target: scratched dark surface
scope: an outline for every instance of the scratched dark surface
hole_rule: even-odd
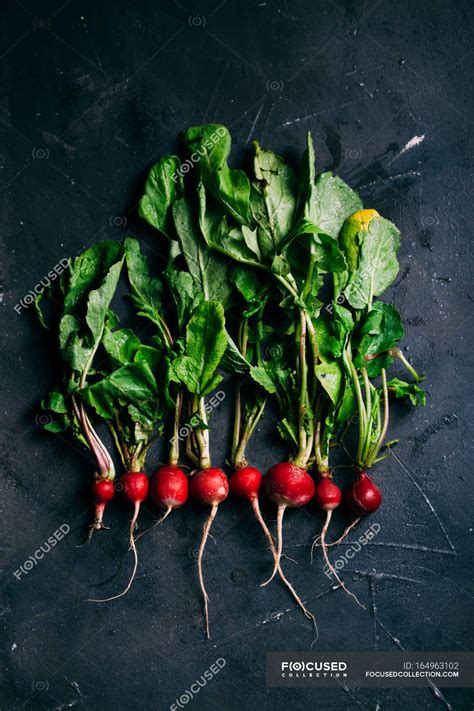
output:
[[[343,576],[367,607],[364,611],[325,578],[319,558],[310,566],[310,541],[321,528],[321,516],[313,509],[288,513],[284,528],[288,570],[319,621],[318,650],[465,650],[470,649],[472,561],[469,548],[473,410],[469,392],[472,374],[472,103],[468,88],[473,69],[471,2],[361,2],[281,1],[143,2],[77,0],[45,2],[5,0],[1,30],[0,219],[2,240],[3,396],[1,499],[3,536],[2,617],[3,670],[0,709],[166,710],[220,657],[226,666],[188,703],[188,709],[381,709],[471,709],[473,700],[467,690],[362,690],[358,689],[274,690],[265,689],[265,650],[309,650],[313,633],[278,582],[262,590],[257,586],[269,569],[268,554],[251,514],[237,501],[221,507],[204,567],[211,599],[212,642],[204,642],[194,553],[206,511],[190,505],[175,513],[160,532],[143,540],[138,578],[127,598],[102,606],[85,602],[87,596],[112,594],[126,582],[131,562],[126,556],[127,508],[117,504],[107,512],[112,529],[81,549],[92,466],[89,457],[41,430],[38,401],[55,380],[55,360],[28,307],[17,313],[13,307],[63,258],[98,240],[132,233],[144,239],[155,267],[159,269],[158,238],[137,219],[135,206],[148,167],[162,154],[176,150],[179,129],[206,121],[220,121],[231,128],[238,157],[253,136],[293,160],[303,149],[308,128],[317,140],[317,170],[333,169],[359,189],[365,202],[393,220],[403,232],[400,275],[387,295],[405,315],[407,353],[419,370],[428,372],[426,410],[396,406],[389,435],[402,439],[393,457],[377,467],[376,477],[384,491],[384,506],[372,519],[381,531],[343,570]],[[264,469],[284,454],[267,421],[250,449],[251,460]],[[212,419],[214,461],[224,462],[229,432],[230,396]],[[13,574],[62,523],[72,531],[20,581]],[[152,521],[152,512],[143,512],[142,527]],[[352,472],[340,470],[339,481],[350,480]],[[335,526],[341,531],[346,519],[338,513]]]

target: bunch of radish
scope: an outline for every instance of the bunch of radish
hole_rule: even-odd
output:
[[[68,433],[89,450],[95,462],[92,488],[94,513],[87,540],[104,526],[104,511],[116,492],[133,508],[126,542],[133,555],[132,571],[122,591],[97,602],[112,602],[129,592],[139,566],[137,541],[191,499],[209,508],[197,554],[197,579],[202,593],[206,636],[210,637],[209,597],[204,580],[204,548],[219,509],[230,493],[249,502],[269,550],[269,575],[262,588],[277,576],[313,625],[317,622],[283,570],[283,523],[286,510],[314,506],[323,513],[311,547],[320,546],[323,560],[339,586],[360,603],[331,564],[330,549],[347,538],[363,516],[377,512],[383,498],[370,470],[387,456],[397,440],[387,441],[391,397],[408,397],[414,405],[426,403],[420,377],[398,347],[404,332],[399,312],[390,304],[378,299],[398,275],[399,230],[374,209],[364,209],[359,196],[342,179],[327,172],[317,175],[311,134],[297,173],[283,158],[253,142],[253,167],[247,172],[229,167],[230,135],[224,126],[206,125],[187,129],[181,137],[189,152],[200,154],[193,179],[184,180],[179,156],[163,156],[152,168],[139,204],[139,215],[156,229],[156,238],[168,253],[167,268],[153,276],[137,239],[100,242],[70,261],[68,270],[53,286],[59,317],[50,324],[57,334],[64,365],[62,381],[41,403],[50,415],[46,430]],[[227,462],[220,469],[212,464],[211,412],[221,401],[220,385],[224,372],[232,379],[235,397],[232,435]],[[271,466],[265,476],[247,456],[265,412],[279,412],[275,428],[287,446],[287,460]],[[358,431],[357,448],[352,454],[356,475],[345,487],[335,477],[331,454],[351,429]],[[111,307],[118,301],[117,290],[120,278],[126,283],[127,298],[132,304],[137,328],[124,327]],[[160,437],[165,441],[166,460],[149,480],[147,458],[151,447]],[[140,509],[149,498],[158,514],[154,525],[136,534]],[[339,506],[347,513],[347,525],[338,539],[330,541],[333,513]],[[262,496],[276,506],[274,534],[264,518],[260,504]],[[387,379],[387,372],[395,363],[407,369],[412,380]],[[116,464],[104,441],[108,431],[123,471],[115,484]],[[136,335],[143,319],[148,322],[143,342]],[[45,325],[38,297],[37,312]]]

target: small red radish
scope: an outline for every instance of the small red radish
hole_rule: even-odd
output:
[[[168,464],[161,467],[154,476],[151,482],[150,491],[150,495],[155,505],[166,513],[161,520],[162,522],[173,509],[177,509],[185,504],[189,495],[189,481],[183,470],[176,465],[172,464]]]
[[[246,499],[250,502],[256,518],[264,532],[275,562],[277,558],[277,552],[272,535],[261,514],[258,497],[262,482],[263,477],[259,469],[249,466],[245,466],[237,469],[231,476],[229,482],[230,492],[237,497]],[[286,577],[282,569],[280,564],[278,564],[278,572],[283,583],[285,584],[304,613],[317,629],[315,618],[307,609],[291,584]]]
[[[251,501],[258,498],[258,494],[262,483],[262,475],[259,469],[251,466],[244,466],[235,470],[231,476],[229,482],[230,491],[235,496],[247,499]]]
[[[141,504],[147,498],[149,487],[149,479],[145,473],[132,471],[126,473],[121,476],[118,484],[117,489],[121,491],[125,499],[134,505],[134,512],[130,526],[129,532],[130,548],[132,549],[134,557],[134,565],[130,579],[125,589],[120,593],[114,596],[104,599],[93,599],[88,601],[97,602],[108,602],[119,598],[126,594],[132,585],[138,566],[138,557],[135,542],[134,531],[139,513]]]
[[[379,489],[368,476],[365,471],[361,471],[353,485],[347,490],[345,499],[347,505],[353,513],[358,516],[362,516],[373,513],[379,508],[382,500],[382,496]]]
[[[202,469],[192,476],[190,483],[190,494],[198,503],[212,507],[210,514],[204,525],[202,537],[198,553],[198,571],[199,579],[204,601],[204,608],[206,635],[209,640],[210,637],[209,629],[208,596],[204,583],[202,568],[202,562],[204,550],[212,523],[216,515],[219,504],[226,499],[229,492],[229,485],[227,477],[223,470],[219,468],[210,467]]]
[[[103,522],[103,516],[106,505],[111,501],[115,493],[115,489],[113,481],[109,479],[97,478],[92,485],[92,493],[95,500],[94,513],[94,520],[89,529],[88,537],[86,542],[90,541],[94,532],[103,529],[107,529]]]
[[[305,505],[313,498],[315,488],[314,481],[305,469],[292,463],[284,462],[275,465],[268,471],[264,479],[265,492],[270,500],[278,506],[277,519],[277,553],[273,571],[271,577],[261,585],[266,586],[274,577],[280,564],[283,544],[282,531],[283,516],[287,507],[293,508]]]
[[[151,481],[150,488],[150,496],[155,505],[161,510],[165,512],[163,516],[159,519],[150,527],[135,537],[135,543],[141,538],[163,522],[172,511],[184,505],[188,499],[189,495],[189,482],[188,478],[181,468],[174,464],[165,464],[156,473]]]
[[[326,512],[326,518],[320,538],[320,543],[325,561],[328,568],[340,585],[349,595],[353,597],[360,606],[364,607],[353,593],[349,591],[331,563],[328,554],[325,539],[332,516],[332,512],[340,505],[342,498],[342,494],[341,490],[332,480],[332,474],[328,471],[320,471],[320,479],[316,485],[315,490],[314,500],[317,506]]]
[[[318,507],[325,511],[331,511],[338,507],[342,499],[342,494],[341,490],[332,480],[329,476],[326,476],[321,478],[319,482],[316,484],[315,489],[314,501]]]

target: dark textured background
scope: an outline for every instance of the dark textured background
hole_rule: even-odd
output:
[[[190,505],[175,513],[161,531],[143,540],[138,578],[127,598],[101,607],[84,602],[87,596],[112,594],[124,584],[131,562],[125,555],[128,509],[117,504],[107,512],[112,531],[97,536],[91,546],[80,549],[88,507],[87,486],[93,469],[89,457],[41,430],[38,401],[55,380],[56,363],[47,338],[36,329],[30,308],[17,315],[13,307],[60,260],[103,238],[122,238],[128,231],[144,239],[156,267],[160,265],[155,234],[137,219],[135,206],[148,168],[161,154],[176,150],[179,129],[206,121],[221,121],[232,129],[237,158],[253,136],[293,160],[303,149],[308,128],[317,141],[317,170],[334,169],[360,191],[365,202],[396,222],[403,234],[400,276],[387,295],[404,313],[408,354],[419,369],[428,371],[426,410],[397,405],[390,434],[402,438],[395,455],[376,469],[386,502],[373,518],[382,530],[344,569],[344,577],[368,608],[364,611],[325,578],[319,560],[309,564],[309,543],[322,524],[315,510],[288,512],[285,529],[288,571],[319,620],[318,650],[467,650],[470,645],[469,583],[473,577],[469,552],[471,450],[469,385],[472,374],[472,277],[469,272],[472,243],[472,101],[467,89],[472,82],[472,3],[460,0],[448,2],[229,0],[223,2],[94,0],[51,1],[7,0],[1,9],[0,219],[2,239],[3,391],[1,514],[3,537],[2,633],[4,670],[0,707],[5,709],[167,709],[218,657],[227,665],[189,704],[188,709],[381,709],[471,709],[473,699],[466,690],[444,690],[438,699],[432,690],[266,690],[264,676],[266,650],[310,649],[311,629],[278,582],[261,591],[257,585],[269,569],[268,555],[252,516],[239,502],[229,501],[221,508],[206,555],[205,572],[211,597],[212,642],[204,642],[194,553],[206,511]],[[73,531],[20,582],[12,573],[64,522]],[[253,462],[265,469],[281,455],[282,449],[265,424],[250,453]],[[228,440],[229,397],[212,421],[215,462],[224,462]],[[349,470],[341,471],[339,481],[351,479]],[[143,527],[153,519],[143,512]]]

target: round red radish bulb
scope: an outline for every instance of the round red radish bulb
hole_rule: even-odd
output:
[[[120,476],[119,485],[124,497],[133,503],[141,503],[146,500],[149,488],[149,480],[147,475],[142,472],[128,472]]]
[[[106,528],[103,523],[103,516],[106,505],[114,497],[115,491],[113,480],[105,479],[96,479],[92,486],[92,493],[95,500],[94,513],[94,520],[89,529],[89,534],[87,540],[89,542],[95,530],[96,531]]]
[[[274,577],[280,566],[283,542],[283,533],[282,526],[284,513],[287,507],[300,507],[306,504],[313,498],[315,489],[314,481],[305,469],[292,463],[284,462],[273,466],[267,473],[264,479],[264,485],[266,493],[269,499],[278,506],[277,517],[277,548],[274,560],[274,567],[270,578],[260,585],[265,587]]]
[[[146,474],[142,472],[130,471],[123,474],[120,479],[116,489],[121,491],[124,497],[134,505],[134,513],[131,522],[129,532],[129,540],[130,548],[133,552],[134,564],[130,579],[124,590],[118,594],[108,598],[102,599],[89,599],[93,602],[108,602],[119,598],[123,596],[127,593],[131,586],[135,577],[138,566],[138,557],[135,543],[134,532],[136,526],[141,504],[147,498],[149,487],[149,480]]]
[[[235,496],[250,500],[257,498],[262,482],[262,474],[256,467],[246,466],[236,470],[231,476],[229,482],[230,491]]]
[[[313,480],[306,470],[294,464],[284,462],[273,466],[268,472],[264,479],[264,484],[266,493],[269,499],[276,504],[291,507],[299,507],[305,505],[313,498],[315,490],[315,485]]]
[[[338,507],[341,502],[342,496],[341,489],[328,477],[323,477],[316,485],[314,499],[316,505],[324,511],[328,511],[333,510]]]
[[[191,478],[190,485],[190,493],[193,498],[201,504],[213,506],[219,504],[226,499],[229,491],[229,485],[227,477],[223,470],[219,468],[210,467],[199,471]]]
[[[115,490],[113,481],[106,479],[96,479],[93,484],[92,491],[94,498],[98,500],[97,505],[103,505],[103,507],[113,498],[115,494]]]
[[[346,492],[346,502],[351,511],[358,516],[361,516],[375,512],[380,506],[382,499],[381,491],[363,470],[359,475],[356,481]]]
[[[178,508],[185,504],[189,495],[189,483],[188,478],[182,470],[176,465],[170,464],[161,467],[156,473],[151,481],[150,490],[150,496],[156,506],[161,509],[167,511]]]

